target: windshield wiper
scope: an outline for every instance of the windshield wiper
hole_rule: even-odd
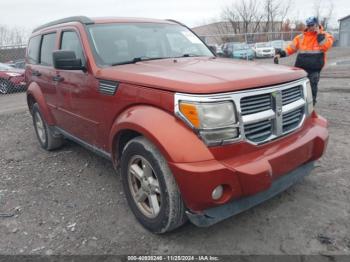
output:
[[[127,61],[120,62],[111,64],[111,66],[121,65],[128,64],[132,64],[143,61],[149,61],[153,60],[166,59],[171,57],[149,57],[143,56],[141,57],[136,57],[131,60]]]
[[[189,53],[186,53],[181,56],[179,57],[199,57],[203,55],[201,55]]]

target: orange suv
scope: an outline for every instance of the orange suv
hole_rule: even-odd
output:
[[[48,151],[61,147],[65,139],[72,140],[110,160],[121,176],[126,197],[133,214],[142,225],[154,233],[163,233],[177,228],[188,219],[197,226],[208,226],[234,215],[262,202],[283,191],[312,170],[313,164],[324,152],[328,140],[327,121],[314,111],[310,86],[304,71],[297,68],[219,58],[187,27],[177,21],[132,18],[92,19],[85,17],[71,17],[46,24],[34,30],[28,44],[25,76],[28,84],[27,99],[37,137],[42,147]]]

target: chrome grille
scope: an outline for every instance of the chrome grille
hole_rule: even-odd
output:
[[[254,142],[257,142],[265,140],[272,135],[272,121],[270,120],[265,120],[256,123],[248,124],[244,125],[245,134],[246,138]]]
[[[252,96],[244,97],[241,100],[241,113],[242,115],[246,115],[255,113],[270,109],[272,108],[272,104],[271,93],[266,94]]]
[[[282,90],[282,101],[283,105],[285,105],[293,102],[298,100],[303,97],[302,86],[297,86],[288,89]]]
[[[302,120],[304,113],[304,108],[299,108],[295,110],[290,112],[283,115],[283,132],[288,132],[294,129],[299,125]]]
[[[240,105],[244,131],[243,133],[246,139],[256,144],[260,144],[284,135],[298,128],[303,120],[304,116],[305,99],[303,93],[303,86],[299,84],[295,84],[293,85],[288,85],[281,88],[273,88],[260,92],[257,88],[256,92],[247,92],[240,100]]]

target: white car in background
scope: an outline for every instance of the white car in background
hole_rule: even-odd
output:
[[[270,43],[266,42],[261,42],[259,43],[255,43],[253,49],[255,52],[255,56],[258,58],[270,57],[274,57],[275,53],[275,49]]]

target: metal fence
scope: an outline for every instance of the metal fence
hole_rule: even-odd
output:
[[[252,60],[259,57],[273,57],[275,54],[275,49],[277,48],[284,49],[294,38],[296,36],[302,32],[298,31],[291,31],[289,32],[270,32],[258,33],[236,34],[223,34],[201,35],[200,36],[206,43],[213,48],[217,55],[225,57],[243,59]],[[255,46],[256,43],[269,43],[267,44],[262,44]],[[263,48],[263,50],[259,50],[256,48]]]
[[[219,34],[199,35],[208,45],[221,45],[225,43],[232,42],[238,42],[250,44],[261,42],[268,42],[276,40],[290,41],[297,35],[301,33],[300,31],[292,31],[288,32],[271,32],[257,33],[235,34],[229,33],[231,34]]]
[[[22,92],[26,90],[26,85],[24,77],[25,59],[26,45],[8,45],[6,46],[0,46],[0,95],[9,94],[17,92]]]

